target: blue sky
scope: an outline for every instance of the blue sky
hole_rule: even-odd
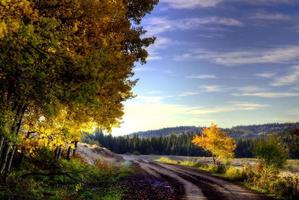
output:
[[[121,127],[113,130],[113,135],[120,135],[142,130],[155,129],[173,126],[187,125],[206,126],[213,122],[222,127],[230,127],[236,125],[257,124],[277,122],[299,122],[299,1],[295,0],[160,0],[159,4],[151,14],[145,17],[142,24],[148,30],[147,35],[157,37],[156,43],[149,48],[150,56],[147,65],[136,65],[134,77],[140,79],[133,91],[138,97],[125,103],[125,113]]]

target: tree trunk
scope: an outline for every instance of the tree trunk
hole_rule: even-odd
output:
[[[6,173],[9,173],[12,165],[12,163],[16,149],[16,145],[14,145],[10,155],[9,161],[7,166]]]
[[[58,147],[56,147],[54,151],[54,159],[57,160],[58,151]]]
[[[77,155],[76,154],[77,149],[78,145],[78,141],[75,141],[74,144],[75,144],[75,148],[73,150],[73,156]]]
[[[68,148],[67,155],[66,159],[68,160],[72,159],[71,158],[72,149],[70,145]]]
[[[211,157],[213,158],[213,164],[216,165],[216,160],[215,156]]]
[[[60,146],[59,148],[57,158],[57,160],[60,160],[61,156],[63,152],[62,148]]]
[[[10,147],[7,143],[6,152],[5,151],[4,156],[2,160],[1,167],[0,175],[1,173],[2,175],[5,170],[7,164],[8,156],[10,152]]]
[[[0,142],[0,162],[2,157],[2,152],[5,144],[5,140],[4,136],[0,136],[1,137]]]
[[[16,167],[18,168],[22,162],[24,158],[25,154],[25,148],[23,147],[22,146],[20,156],[18,160],[16,165],[18,165]],[[26,137],[27,140],[29,138],[31,133],[35,133],[33,132],[27,132]]]

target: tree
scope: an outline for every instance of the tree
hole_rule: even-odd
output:
[[[203,131],[201,135],[198,135],[193,138],[192,143],[204,149],[212,154],[214,163],[216,163],[216,159],[219,161],[227,161],[233,158],[234,156],[234,151],[236,147],[236,145],[235,141],[231,138],[224,132],[220,129],[218,128],[216,124],[212,124],[209,128],[205,128]]]
[[[123,113],[123,102],[134,96],[131,90],[137,81],[132,80],[134,63],[138,62],[145,63],[147,55],[146,48],[154,42],[154,38],[143,37],[145,31],[139,22],[145,14],[150,12],[157,3],[157,0],[138,1],[88,0],[79,0],[75,1],[65,0],[0,0],[0,7],[0,135],[0,163],[1,173],[8,170],[18,144],[22,138],[19,133],[25,121],[34,126],[41,117],[45,117],[50,124],[64,109],[71,117],[73,123],[83,124],[91,122],[108,131],[119,124]],[[26,130],[25,134],[36,130]],[[57,136],[63,133],[56,132]]]
[[[260,140],[256,143],[254,148],[253,151],[255,156],[264,164],[269,167],[280,168],[284,165],[289,155],[289,152],[287,148],[283,143],[283,142],[279,136],[275,135],[271,135],[267,137]]]

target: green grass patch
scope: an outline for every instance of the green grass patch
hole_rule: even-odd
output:
[[[83,162],[78,158],[69,161],[67,160],[62,160],[56,163],[49,164],[47,169],[46,165],[42,166],[38,166],[36,162],[38,160],[24,160],[22,164],[18,170],[16,170],[8,176],[6,183],[0,183],[0,199],[6,199],[10,198],[19,199],[40,200],[38,199],[61,200],[75,199],[78,200],[120,200],[123,192],[123,190],[119,184],[120,181],[127,176],[132,173],[132,168],[123,166],[117,167],[110,166],[104,168],[89,165]]]

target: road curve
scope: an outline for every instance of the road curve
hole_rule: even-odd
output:
[[[270,199],[262,195],[261,195],[225,180],[208,175],[210,174],[205,173],[193,168],[181,166],[164,164],[146,160],[147,159],[134,159],[130,161],[132,161],[149,174],[159,179],[163,176],[164,177],[168,177],[172,180],[176,180],[178,182],[183,185],[185,192],[185,197],[183,197],[183,200],[263,200]]]

